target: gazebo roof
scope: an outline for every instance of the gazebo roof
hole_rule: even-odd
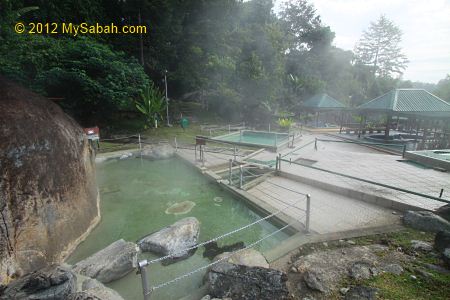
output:
[[[306,101],[301,105],[302,107],[314,110],[341,110],[345,108],[346,108],[346,106],[337,100],[324,93],[320,94],[317,94],[312,97]]]
[[[395,89],[387,93],[359,106],[357,109],[367,111],[390,112],[402,114],[407,114],[424,115],[441,117],[443,116],[450,115],[450,104],[436,96],[423,89]]]

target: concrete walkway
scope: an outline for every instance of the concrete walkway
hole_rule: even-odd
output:
[[[399,219],[398,213],[393,214],[393,211],[382,207],[355,199],[330,192],[295,181],[280,177],[270,177],[265,181],[247,191],[254,196],[272,206],[276,211],[284,208],[288,205],[295,206],[286,210],[286,214],[304,224],[305,220],[306,198],[302,193],[311,195],[311,211],[310,228],[312,232],[321,234],[351,230],[357,228],[365,228],[376,227],[398,223]]]

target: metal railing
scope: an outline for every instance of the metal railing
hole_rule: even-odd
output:
[[[241,189],[242,189],[244,184],[247,180],[248,179],[255,179],[264,175],[265,174],[257,174],[250,171],[252,169],[262,169],[262,166],[255,167],[255,166],[240,163],[232,159],[229,159],[228,176],[228,184],[232,186],[235,185],[233,180],[237,177],[237,182],[238,182],[237,186]],[[234,175],[234,170],[239,170],[238,174]],[[267,167],[268,170],[271,167]]]
[[[395,144],[380,143],[362,142],[357,141],[339,140],[329,140],[325,139],[315,138],[314,147],[314,148],[317,152],[318,148],[318,142],[339,143],[355,144],[359,145],[368,146],[379,146],[390,147],[390,148],[394,147],[401,148],[402,150],[402,157],[404,157],[406,152],[407,146],[406,144],[401,145]],[[394,149],[389,149],[392,150]]]
[[[441,197],[437,197],[425,194],[394,186],[374,181],[345,174],[309,165],[300,163],[295,161],[283,159],[280,154],[277,158],[277,170],[281,172],[281,162],[286,162],[290,164],[293,164],[312,169],[324,172],[343,177],[375,185],[394,190],[430,199],[446,203],[450,203],[450,200],[445,199],[441,198],[444,190],[442,188],[440,194]]]
[[[296,193],[302,195],[302,199],[297,200],[293,204],[289,204],[275,212],[246,225],[206,241],[170,254],[153,260],[143,260],[138,262],[137,270],[141,277],[141,281],[143,290],[143,300],[149,300],[154,291],[165,287],[171,284],[175,283],[201,271],[205,270],[215,265],[228,259],[232,256],[243,251],[254,247],[263,241],[288,228],[293,226],[294,223],[303,221],[305,218],[305,230],[308,234],[310,231],[310,227],[311,195],[298,192]],[[156,285],[150,286],[149,275],[146,268],[152,264],[176,257],[179,254],[187,252],[217,241],[249,228],[253,226],[276,216],[282,213],[288,209],[296,206],[299,202],[304,201],[304,196],[306,199],[306,210],[302,210],[306,213],[299,219],[287,224],[280,228],[272,232],[243,248],[235,251],[211,263],[199,267],[168,281]]]

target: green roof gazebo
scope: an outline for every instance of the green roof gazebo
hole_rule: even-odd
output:
[[[308,111],[315,112],[317,114],[316,119],[316,126],[318,125],[319,113],[322,112],[338,111],[340,112],[346,109],[347,107],[339,101],[333,98],[325,93],[320,93],[322,94],[317,94],[310,98],[299,106]]]
[[[357,107],[357,110],[364,114],[373,113],[387,114],[387,118],[385,134],[385,138],[389,138],[389,133],[392,116],[413,118],[420,120],[440,119],[448,122],[450,115],[450,104],[436,96],[423,89],[395,89],[372,100]]]

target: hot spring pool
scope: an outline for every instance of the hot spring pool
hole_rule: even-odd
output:
[[[241,131],[212,138],[220,141],[231,142],[236,145],[251,146],[255,146],[272,150],[276,151],[281,148],[288,145],[289,139],[289,133],[282,133],[259,131],[243,130]]]
[[[204,241],[259,219],[261,216],[241,201],[220,188],[218,184],[207,179],[196,170],[179,159],[152,161],[133,159],[107,161],[97,165],[97,177],[101,198],[101,221],[84,242],[82,242],[66,262],[73,264],[104,248],[114,241],[122,238],[128,241],[136,241],[140,238],[188,216],[196,217],[201,223],[200,236],[199,241]],[[187,259],[167,266],[155,264],[148,268],[150,281],[153,286],[166,281],[211,262],[202,256],[204,248],[200,248],[194,255]],[[201,272],[154,292],[151,299],[178,299],[197,289],[201,285],[203,274]],[[262,222],[250,228],[218,242],[219,246],[242,241],[247,245],[276,230],[275,226],[268,222]],[[135,272],[131,272],[126,277],[106,285],[118,291],[126,300],[143,299],[140,278]],[[288,237],[287,233],[281,232],[263,241],[255,248],[263,251],[272,247]],[[143,252],[139,259],[151,259],[158,256]]]

